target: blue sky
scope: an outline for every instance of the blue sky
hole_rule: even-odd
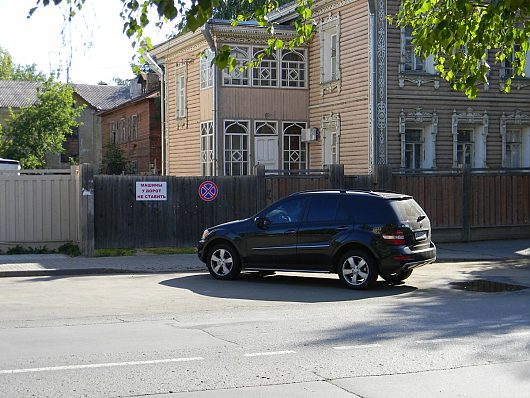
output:
[[[70,72],[70,81],[74,83],[96,84],[101,81],[111,83],[114,77],[125,78],[133,78],[129,64],[134,54],[130,40],[122,33],[123,21],[119,15],[122,3],[118,0],[87,0],[83,10],[75,19],[64,46],[61,32],[63,28],[62,6],[50,6],[38,9],[29,20],[27,17],[29,10],[35,5],[37,0],[0,0],[0,47],[9,52],[16,64],[37,64],[39,70],[47,74],[61,68],[60,80],[66,81],[66,69],[71,37],[72,61]],[[169,30],[161,32],[154,28],[148,32],[155,44],[165,40],[165,35]]]

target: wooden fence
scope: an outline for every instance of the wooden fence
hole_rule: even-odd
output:
[[[67,170],[24,170],[11,172],[3,171],[0,175],[0,249],[18,245],[38,247],[45,246],[52,248],[69,241],[77,242],[79,234],[78,222],[79,208],[78,181],[78,171],[75,167]]]
[[[337,165],[325,170],[306,170],[287,173],[283,171],[266,172],[261,168],[255,176],[235,177],[176,177],[96,176],[89,180],[83,179],[83,192],[94,192],[93,215],[85,218],[86,211],[82,209],[82,230],[93,234],[93,247],[102,248],[184,246],[194,246],[204,229],[222,222],[249,217],[270,203],[293,192],[311,189],[327,189],[332,188],[390,190],[412,195],[426,211],[432,222],[433,236],[436,241],[465,241],[482,239],[515,238],[530,236],[530,172],[450,171],[425,174],[402,174],[382,167],[374,176],[344,176],[342,166]],[[167,201],[148,201],[136,200],[136,185],[138,181],[164,181],[167,185]],[[200,184],[208,179],[218,186],[218,197],[210,202],[200,199],[198,192]]]

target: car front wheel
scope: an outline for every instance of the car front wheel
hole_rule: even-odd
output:
[[[378,274],[375,261],[371,255],[361,250],[350,250],[340,260],[337,271],[340,279],[346,286],[352,289],[361,290],[371,287],[377,279]]]
[[[208,256],[206,265],[211,275],[216,279],[227,280],[236,278],[241,271],[241,265],[237,251],[230,245],[222,243],[215,246],[210,251]]]

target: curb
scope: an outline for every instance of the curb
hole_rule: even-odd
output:
[[[204,269],[186,269],[157,271],[155,270],[133,270],[109,268],[87,268],[83,269],[60,269],[38,270],[26,270],[4,271],[0,271],[0,278],[4,277],[20,277],[43,276],[71,276],[94,275],[128,274],[159,274],[180,273],[204,271]]]

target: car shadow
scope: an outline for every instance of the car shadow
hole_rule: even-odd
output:
[[[265,277],[260,276],[256,273],[242,273],[238,279],[226,281],[215,280],[209,274],[192,275],[169,279],[159,283],[164,286],[188,290],[196,294],[209,297],[260,301],[314,303],[360,300],[372,298],[399,295],[415,291],[416,287],[405,285],[392,285],[382,281],[377,281],[374,287],[369,290],[357,291],[343,287],[336,275],[306,276],[283,274],[278,274]]]

